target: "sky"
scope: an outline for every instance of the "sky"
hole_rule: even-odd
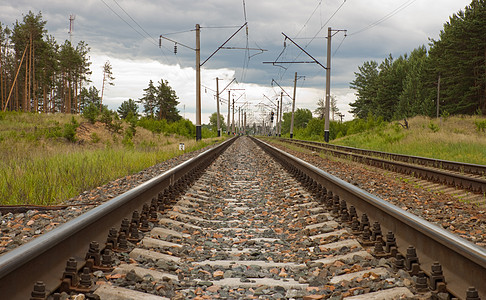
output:
[[[54,36],[59,45],[71,38],[73,45],[83,40],[90,48],[91,84],[101,90],[102,80],[102,66],[109,60],[115,78],[114,85],[105,89],[103,103],[116,110],[124,100],[141,98],[149,81],[167,80],[179,98],[178,108],[182,116],[195,122],[196,93],[195,72],[195,25],[201,25],[202,99],[202,123],[207,124],[212,113],[216,112],[216,78],[218,78],[220,91],[236,78],[221,94],[221,111],[226,121],[228,110],[228,88],[236,106],[247,113],[247,121],[261,123],[263,118],[276,109],[276,100],[283,91],[284,112],[291,110],[295,72],[297,71],[296,108],[316,109],[318,100],[325,97],[325,74],[328,26],[332,28],[331,49],[331,95],[336,98],[338,108],[346,120],[352,119],[349,104],[355,101],[356,95],[350,86],[360,65],[373,59],[379,63],[390,54],[395,58],[405,54],[422,45],[428,45],[430,39],[438,39],[440,31],[450,16],[469,5],[472,0],[366,0],[305,0],[293,1],[271,0],[174,0],[170,1],[128,0],[3,0],[0,4],[0,23],[11,28],[16,21],[22,22],[23,16],[30,11],[42,14],[49,35]],[[70,34],[70,16],[74,17]],[[308,63],[314,59],[323,64]],[[177,53],[174,53],[174,46],[177,41]],[[160,35],[164,36],[159,47]],[[294,43],[310,55],[304,53]]]

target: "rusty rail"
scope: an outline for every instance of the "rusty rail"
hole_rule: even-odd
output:
[[[319,143],[317,142],[286,139],[282,139],[286,142],[290,143],[315,151],[322,151],[329,152],[334,156],[348,159],[391,171],[416,177],[433,182],[461,188],[476,193],[486,193],[486,179],[468,176],[467,174],[479,175],[484,176],[486,173],[486,166],[439,160],[414,156],[410,156],[376,151],[347,147]],[[452,173],[447,171],[463,172],[463,174]],[[371,155],[376,155],[383,158],[375,157]],[[430,168],[431,165],[435,168]]]
[[[258,145],[283,165],[286,169],[300,172],[312,180],[324,187],[349,205],[354,206],[358,212],[367,214],[370,219],[380,223],[383,231],[392,231],[395,235],[399,251],[403,253],[411,244],[416,247],[421,269],[429,276],[432,265],[436,262],[440,262],[447,284],[448,290],[456,297],[466,300],[466,292],[469,287],[473,286],[477,288],[481,298],[486,299],[486,250],[471,243],[445,230],[391,204],[316,167],[304,161],[278,149],[260,140],[255,139]]]
[[[0,257],[0,289],[2,299],[30,299],[30,293],[36,281],[43,281],[48,291],[54,291],[61,283],[61,276],[65,268],[67,260],[72,256],[82,264],[90,242],[94,241],[105,242],[110,228],[119,226],[124,217],[129,217],[134,210],[139,210],[145,203],[149,202],[164,189],[178,184],[178,180],[196,172],[200,172],[200,168],[206,166],[227,148],[236,138],[232,138],[226,141],[212,149],[208,150],[125,193],[103,204],[35,239],[5,254]]]

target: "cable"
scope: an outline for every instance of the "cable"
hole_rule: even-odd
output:
[[[347,36],[346,33],[343,37],[343,38],[338,46],[334,52],[333,52],[332,56],[333,58],[336,53],[340,48]]]
[[[412,4],[417,0],[408,0],[387,15],[380,19],[357,31],[350,34],[348,35],[355,35],[361,33],[374,27],[380,24],[389,19]]]
[[[147,36],[147,37],[152,39],[155,43],[156,46],[157,41],[151,36],[150,35],[143,27],[130,16],[126,10],[121,7],[119,3],[115,0],[113,0],[118,7],[136,24]]]
[[[137,30],[123,18],[115,11],[103,0],[101,0],[110,10],[124,22],[136,32],[141,36],[144,38],[146,38],[146,36],[145,36]]]
[[[312,12],[310,16],[307,20],[303,26],[296,35],[296,36],[300,36],[299,35],[307,25],[310,20],[313,16],[321,4],[322,4],[322,0],[320,0],[313,12]]]

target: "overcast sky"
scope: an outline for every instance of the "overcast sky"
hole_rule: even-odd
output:
[[[227,43],[226,47],[263,49],[267,51],[228,49],[222,49],[207,61],[202,67],[202,123],[208,123],[210,114],[216,111],[215,93],[217,76],[221,90],[235,77],[238,83],[230,85],[238,105],[248,110],[248,115],[260,122],[263,109],[273,105],[263,95],[275,101],[281,88],[271,82],[273,78],[292,96],[295,71],[300,78],[297,85],[296,107],[315,110],[318,99],[325,96],[325,70],[316,63],[284,64],[277,66],[262,63],[278,61],[292,62],[311,61],[311,59],[289,41],[284,42],[284,33],[325,66],[327,28],[347,31],[347,36],[342,32],[332,32],[332,65],[331,94],[336,97],[339,110],[350,120],[349,103],[355,100],[354,91],[349,88],[349,83],[354,80],[354,74],[365,61],[374,60],[380,62],[391,53],[395,57],[408,53],[418,46],[427,45],[429,38],[436,39],[448,18],[469,4],[471,0],[346,0],[303,0],[293,1],[271,0],[184,0],[162,1],[134,0],[3,0],[0,4],[0,22],[10,27],[30,10],[36,13],[41,12],[49,34],[62,44],[69,37],[69,15],[75,16],[72,42],[85,41],[91,49],[92,84],[101,90],[102,73],[100,68],[108,59],[113,66],[114,84],[105,90],[104,103],[114,110],[125,100],[141,98],[149,81],[167,80],[179,97],[181,115],[195,122],[195,52],[180,45],[174,55],[174,43],[163,39],[159,49],[159,36],[163,35],[184,45],[195,48],[195,24],[201,24],[201,60],[205,60],[241,26],[248,21],[248,31],[244,28]],[[223,99],[221,113],[227,118],[227,91],[220,94]],[[283,110],[290,110],[290,98],[285,97]]]

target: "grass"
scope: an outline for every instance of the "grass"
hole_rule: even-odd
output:
[[[418,117],[408,120],[410,129],[404,129],[399,125],[395,123],[391,123],[386,126],[370,130],[362,133],[347,136],[332,141],[333,144],[355,147],[395,153],[427,157],[439,159],[486,165],[486,133],[478,129],[476,124],[485,120],[485,117],[469,116],[456,116],[440,120],[423,117]]]
[[[185,152],[190,152],[222,140],[220,139],[208,139],[198,142],[194,140],[163,134],[155,134],[137,126],[137,131],[130,143],[123,142],[124,134],[113,134],[106,131],[103,126],[95,125],[89,128],[83,123],[84,133],[78,132],[78,143],[73,143],[64,138],[62,129],[65,124],[70,124],[72,116],[59,114],[51,115],[12,113],[1,113],[0,121],[0,204],[5,205],[26,204],[49,205],[56,204],[75,196],[84,191],[100,186],[118,178],[135,173],[183,153],[179,148],[179,143],[185,143]],[[75,116],[76,122],[85,122],[81,117]]]

